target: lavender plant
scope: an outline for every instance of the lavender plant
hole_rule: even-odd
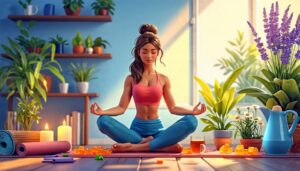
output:
[[[290,5],[286,8],[280,24],[279,21],[279,6],[277,1],[276,3],[272,3],[270,11],[268,15],[264,7],[263,12],[264,32],[266,36],[266,45],[262,40],[250,22],[247,23],[251,29],[255,39],[256,45],[264,62],[264,66],[261,71],[264,77],[256,76],[252,76],[257,80],[269,91],[267,92],[256,87],[252,87],[241,90],[239,93],[245,93],[249,96],[255,97],[263,103],[267,107],[271,109],[273,105],[280,105],[285,110],[291,109],[300,112],[300,66],[299,62],[300,56],[300,16],[299,13],[295,25],[292,29],[291,24],[293,17],[293,13],[289,14]],[[292,118],[288,121],[291,122]]]

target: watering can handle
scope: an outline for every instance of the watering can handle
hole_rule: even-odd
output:
[[[294,116],[294,120],[291,127],[288,132],[289,132],[289,135],[292,136],[293,136],[293,134],[295,130],[298,123],[299,117],[298,118],[298,113],[296,111],[292,110],[286,110],[288,111],[284,111],[284,115],[288,115],[286,114],[289,113],[289,112],[293,114],[294,114],[295,118]]]

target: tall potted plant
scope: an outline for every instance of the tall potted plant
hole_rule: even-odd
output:
[[[78,16],[80,15],[81,7],[82,9],[84,4],[83,0],[63,0],[63,3],[65,11],[66,14],[72,16]]]
[[[12,62],[7,65],[0,68],[0,79],[2,80],[0,84],[0,90],[2,90],[6,83],[9,79],[9,84],[5,87],[3,91],[8,93],[8,98],[16,93],[18,93],[20,97],[16,99],[18,99],[17,117],[22,126],[23,130],[30,130],[33,122],[38,120],[41,118],[37,115],[42,107],[41,98],[45,101],[47,100],[47,83],[44,76],[41,73],[41,71],[48,71],[54,75],[62,81],[64,81],[64,78],[61,73],[61,66],[54,58],[55,45],[48,43],[44,45],[40,54],[34,53],[26,53],[15,41],[8,37],[9,45],[10,46],[2,45],[3,50],[5,51],[12,60]],[[51,52],[51,57],[50,61],[44,59],[49,55],[49,49]],[[45,89],[41,88],[45,86]]]
[[[111,14],[114,15],[115,6],[115,2],[114,4],[113,0],[95,0],[91,5],[94,10],[95,15],[107,15]]]
[[[207,108],[209,112],[207,115],[208,119],[202,117],[201,120],[206,125],[202,131],[206,132],[214,130],[214,142],[217,149],[218,149],[223,145],[227,143],[231,145],[232,130],[229,129],[234,125],[229,121],[230,112],[239,101],[246,95],[244,94],[235,95],[235,87],[232,87],[232,85],[236,80],[242,71],[244,67],[240,67],[233,72],[222,85],[216,79],[214,85],[214,92],[213,94],[208,84],[201,79],[195,76],[195,78],[201,88],[199,91],[202,96],[207,104]]]
[[[92,66],[88,66],[87,63],[76,63],[78,64],[71,63],[71,70],[73,77],[76,82],[77,89],[79,92],[80,93],[88,93],[89,85],[89,81],[93,79],[95,79],[95,77],[92,77],[95,72],[95,68],[92,64]]]
[[[264,21],[264,28],[266,35],[266,41],[267,47],[265,47],[258,34],[250,22],[247,23],[251,29],[255,39],[254,39],[261,55],[261,59],[264,61],[264,65],[261,71],[264,77],[254,76],[254,78],[260,82],[266,89],[268,91],[264,91],[255,87],[251,87],[241,90],[240,93],[245,93],[249,96],[255,97],[262,102],[262,104],[271,109],[276,105],[280,105],[284,111],[290,109],[297,111],[300,115],[300,101],[299,97],[300,83],[300,64],[298,59],[300,59],[300,16],[299,14],[294,29],[290,26],[293,18],[293,14],[289,14],[289,10],[290,6],[287,7],[281,20],[281,24],[278,23],[279,19],[279,11],[278,2],[272,4],[269,15],[268,17],[265,7],[263,11]],[[299,143],[293,145],[295,151],[300,152],[300,126],[299,123],[294,134],[294,142]],[[287,116],[292,120],[291,115]]]

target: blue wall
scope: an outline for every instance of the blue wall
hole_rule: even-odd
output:
[[[83,22],[37,22],[32,30],[32,34],[48,40],[50,36],[53,37],[57,34],[61,35],[71,43],[71,39],[75,36],[76,32],[80,31],[84,38],[90,34],[94,37],[101,36],[112,44],[105,51],[112,54],[112,59],[95,60],[91,59],[74,59],[70,60],[62,59],[58,59],[61,63],[64,69],[63,73],[70,84],[70,91],[75,93],[75,83],[71,78],[67,66],[72,62],[86,62],[90,64],[95,64],[97,68],[97,79],[90,82],[90,92],[96,92],[100,94],[100,97],[92,99],[91,102],[97,102],[105,109],[117,105],[123,89],[123,83],[125,76],[129,74],[129,66],[132,61],[131,51],[134,46],[135,39],[138,35],[138,29],[141,24],[146,23],[153,23],[161,30],[166,28],[169,21],[177,17],[179,11],[186,6],[190,6],[191,1],[183,0],[125,0],[115,0],[116,6],[115,14],[112,22],[105,23]],[[54,98],[50,97],[41,113],[42,119],[39,125],[34,126],[35,129],[40,129],[44,124],[45,120],[49,123],[51,129],[55,129],[62,121],[65,114],[70,114],[72,110],[83,111],[83,100],[79,98]],[[6,15],[13,14],[22,14],[23,10],[16,1],[6,0],[1,0],[2,8],[0,12],[0,44],[7,44],[7,37],[15,37],[19,34],[15,22],[8,20]],[[89,115],[89,139],[102,138],[106,136],[99,132],[96,125],[97,116]],[[62,1],[43,1],[33,0],[33,4],[38,6],[39,10],[38,16],[43,14],[43,5],[50,2],[56,5],[56,15],[64,15]],[[0,97],[0,109],[1,117],[0,128],[4,127],[3,126],[7,109],[7,103],[5,98]],[[129,108],[125,114],[116,118],[129,125],[134,116],[135,110]],[[166,109],[161,109],[160,113],[163,120],[167,126],[179,118],[171,116]],[[94,15],[90,5],[93,1],[91,0],[85,0],[84,8],[82,10],[81,15]],[[58,80],[55,79],[52,84],[52,92],[58,92]],[[4,65],[8,62],[4,59],[0,59],[0,65]],[[67,52],[71,52],[71,44],[67,48]]]

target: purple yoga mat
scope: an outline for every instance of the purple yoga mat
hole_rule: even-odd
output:
[[[23,143],[17,144],[16,151],[19,156],[34,155],[41,155],[54,154],[66,152],[70,150],[71,146],[69,142],[67,141],[58,141],[54,142],[33,142]]]

